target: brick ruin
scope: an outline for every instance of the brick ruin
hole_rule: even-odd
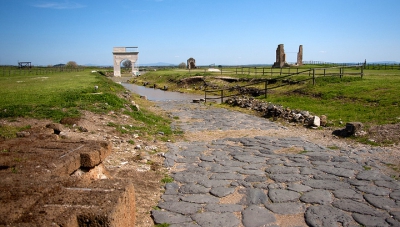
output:
[[[301,44],[299,47],[299,50],[297,54],[297,63],[295,63],[299,66],[303,65],[303,47]]]
[[[271,67],[276,68],[288,67],[289,65],[286,61],[286,55],[284,49],[284,44],[279,44],[276,50],[276,60],[273,65],[273,66]],[[303,47],[301,44],[299,47],[299,50],[297,54],[297,60],[296,65],[304,65],[302,64],[303,60]]]
[[[187,61],[187,69],[195,69],[196,68],[195,59],[193,58],[189,58]]]
[[[1,182],[0,187],[0,226],[63,226],[67,227],[90,226],[134,226],[136,219],[135,192],[131,179],[113,178],[103,167],[102,162],[112,151],[112,144],[108,142],[81,140],[61,140],[58,135],[49,133],[46,129],[41,129],[40,133],[32,132],[25,132],[24,137],[6,140],[0,143],[0,175]]]

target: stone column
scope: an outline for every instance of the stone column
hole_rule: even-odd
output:
[[[297,56],[297,65],[299,66],[303,65],[303,46],[301,45],[300,44],[299,49]]]
[[[273,67],[276,68],[281,68],[285,65],[286,61],[286,56],[284,50],[284,46],[283,44],[279,44],[276,51],[276,63],[275,61]]]

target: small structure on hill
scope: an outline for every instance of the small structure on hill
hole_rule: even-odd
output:
[[[32,66],[31,67],[31,62],[18,62],[18,67],[21,68],[31,68]]]
[[[191,59],[190,57],[187,61],[187,69],[191,70],[189,69],[195,69],[196,67],[195,59],[191,57]]]
[[[113,48],[114,68],[114,76],[117,77],[121,77],[121,69],[120,65],[123,60],[127,60],[131,61],[132,71],[132,75],[137,75],[139,71],[138,72],[138,68],[135,67],[135,64],[138,58],[138,47],[115,47]]]

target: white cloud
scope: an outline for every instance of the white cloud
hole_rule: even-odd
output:
[[[61,2],[54,2],[56,1],[51,2],[47,2],[39,3],[32,6],[40,8],[59,9],[73,9],[86,7],[86,6],[79,3],[67,1],[68,0]]]
[[[325,51],[321,50],[323,51],[319,51],[319,52],[324,54],[325,53],[327,52]]]

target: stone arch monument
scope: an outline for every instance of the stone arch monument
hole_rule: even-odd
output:
[[[190,57],[187,61],[187,68],[190,69],[195,69],[196,68],[195,59],[191,57],[191,59]]]
[[[114,71],[114,76],[117,77],[121,77],[121,70],[120,65],[123,60],[130,60],[132,64],[132,75],[136,75],[138,72],[138,68],[135,67],[135,64],[138,58],[138,47],[114,47],[113,50]]]

